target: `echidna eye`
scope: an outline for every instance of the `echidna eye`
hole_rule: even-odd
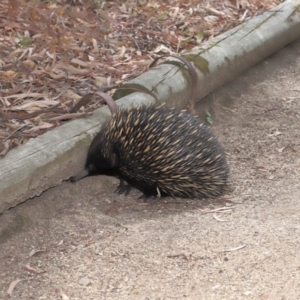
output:
[[[88,167],[88,170],[91,172],[95,171],[95,166],[92,164],[91,163]]]

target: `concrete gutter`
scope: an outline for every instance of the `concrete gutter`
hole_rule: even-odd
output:
[[[0,160],[0,213],[7,209],[16,205],[29,198],[39,195],[44,191],[59,184],[70,177],[83,167],[87,149],[92,138],[99,130],[100,126],[110,115],[108,108],[104,107],[95,111],[92,117],[75,120],[29,141],[19,149],[13,150]],[[198,67],[199,83],[198,99],[202,98],[212,91],[235,77],[243,71],[254,65],[300,37],[300,0],[288,0],[278,6],[209,41],[200,47],[197,47],[185,55]],[[159,102],[168,102],[179,107],[183,107],[187,104],[190,91],[189,79],[185,71],[174,64],[167,63],[152,69],[130,82],[145,86],[157,96]],[[156,102],[151,95],[140,93],[133,93],[117,101],[118,105],[125,106],[136,105],[140,103],[147,104]]]

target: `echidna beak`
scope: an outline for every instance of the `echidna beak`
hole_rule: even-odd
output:
[[[83,178],[88,176],[89,175],[89,171],[85,169],[82,170],[74,176],[70,178],[70,182],[75,182]]]

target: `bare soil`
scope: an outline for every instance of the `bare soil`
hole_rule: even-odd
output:
[[[12,290],[11,299],[244,299],[300,299],[300,76],[300,41],[292,44],[250,70],[231,83],[208,96],[203,103],[215,103],[206,107],[214,115],[212,129],[222,142],[227,152],[235,188],[232,194],[213,201],[188,200],[167,198],[149,205],[138,200],[139,192],[134,190],[129,196],[119,196],[113,193],[118,181],[113,178],[101,176],[87,178],[74,184],[67,182],[0,215],[0,299],[8,299],[7,291],[11,283],[17,279],[24,279]]]

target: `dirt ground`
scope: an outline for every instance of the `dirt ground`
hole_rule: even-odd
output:
[[[87,178],[74,184],[67,182],[0,215],[0,299],[8,299],[7,291],[12,281],[23,279],[14,288],[10,299],[229,299],[260,299],[265,300],[300,299],[300,86],[300,41],[292,44],[242,75],[233,82],[207,97],[206,101],[214,101],[213,130],[222,142],[227,152],[235,188],[233,193],[215,201],[184,200],[167,198],[150,205],[137,200],[139,193],[135,190],[128,196],[119,196],[113,193],[118,181],[113,178],[101,176]]]

